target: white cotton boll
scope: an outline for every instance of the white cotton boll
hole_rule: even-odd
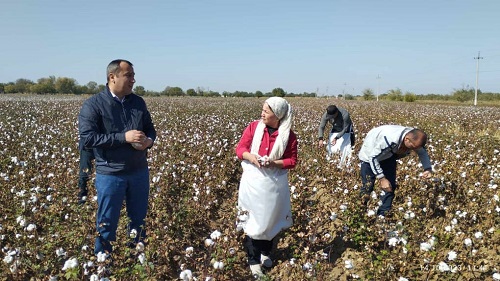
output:
[[[243,214],[243,215],[238,216],[238,219],[243,222],[248,220],[249,216],[247,214]]]
[[[193,253],[194,252],[194,248],[192,247],[187,247],[185,251],[186,252],[186,256],[190,257]]]
[[[397,280],[400,281],[408,281],[408,279],[404,277],[401,277]]]
[[[492,226],[489,230],[488,228],[488,233],[490,233],[490,234],[494,232],[495,230],[494,226],[493,228]]]
[[[426,242],[422,242],[420,245],[420,249],[424,251],[428,251],[432,248],[431,244]]]
[[[139,262],[142,264],[144,264],[146,262],[146,258],[145,253],[141,253],[138,257]]]
[[[450,232],[452,229],[452,227],[450,226],[446,226],[445,229],[446,232]]]
[[[138,244],[137,242],[136,249],[137,251],[142,252],[144,251],[145,247],[144,243],[140,242]]]
[[[347,260],[344,262],[345,266],[346,269],[350,269],[354,268],[354,265],[352,260]]]
[[[207,276],[205,279],[205,281],[213,281],[216,279],[211,278],[213,277]]]
[[[24,227],[26,223],[25,219],[23,218],[25,217],[19,216],[16,218],[17,223],[22,227]]]
[[[129,236],[131,239],[135,239],[137,236],[137,231],[136,229],[132,229],[129,234]]]
[[[374,210],[369,210],[367,213],[368,217],[369,215],[370,217],[375,215],[376,214]]]
[[[32,232],[33,231],[37,229],[35,228],[37,228],[35,224],[29,224],[26,228],[26,229],[28,232]]]
[[[222,234],[217,230],[215,230],[215,231],[211,233],[210,237],[212,238],[210,239],[217,240],[218,240]]]
[[[10,264],[14,259],[14,257],[10,255],[6,255],[8,256],[5,256],[3,260],[5,262],[3,263]]]
[[[448,252],[448,260],[452,261],[456,259],[457,257],[457,253],[455,251],[452,251]]]
[[[394,247],[395,246],[396,246],[398,242],[398,238],[394,237],[393,237],[389,239],[388,243],[389,245]]]
[[[81,249],[83,251],[87,251],[91,248],[87,245],[83,245]]]
[[[474,235],[477,239],[481,239],[483,236],[484,235],[480,232],[476,232]]]
[[[331,212],[330,219],[331,220],[333,221],[334,220],[337,218],[337,214],[335,212]]]
[[[205,239],[204,243],[206,247],[209,247],[215,244],[215,243],[212,239],[206,238],[208,239]]]
[[[450,268],[445,262],[441,261],[438,265],[438,270],[442,272],[450,271]]]
[[[494,273],[492,277],[494,280],[500,280],[500,273]]]
[[[455,218],[453,218],[451,222],[452,225],[456,225],[458,222],[459,221]]]
[[[216,261],[213,265],[214,269],[218,270],[222,270],[224,266],[223,262]]]
[[[56,250],[56,255],[59,256],[66,256],[66,253],[63,248],[59,248],[57,249]]]
[[[190,270],[186,269],[187,270],[182,271],[180,274],[179,278],[184,281],[188,281],[192,280],[192,272]]]
[[[62,270],[65,271],[69,269],[72,269],[77,267],[78,266],[78,262],[77,258],[73,258],[71,259],[70,259],[66,261],[65,262],[63,267]]]
[[[50,276],[48,280],[51,281],[57,281],[58,279],[58,277],[56,276]]]
[[[464,241],[464,244],[468,247],[472,245],[472,240],[470,238],[466,238]]]
[[[308,262],[306,263],[302,266],[302,268],[304,271],[308,271],[308,270],[312,269],[312,265]]]
[[[105,261],[107,257],[107,255],[105,253],[101,252],[100,251],[97,255],[97,262],[105,262]]]
[[[342,205],[341,204],[339,208],[341,209],[339,210],[345,211],[347,208],[347,206],[343,204]]]

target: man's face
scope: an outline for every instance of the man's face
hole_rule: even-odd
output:
[[[132,93],[133,86],[135,82],[135,75],[134,70],[132,66],[125,62],[120,62],[120,68],[119,72],[115,74],[111,73],[110,76],[109,88],[115,95],[119,96],[123,96],[128,95]]]
[[[405,147],[411,150],[415,150],[420,148],[423,146],[422,143],[422,136],[419,136],[417,140],[413,140],[410,136],[405,136],[404,141],[404,143]]]

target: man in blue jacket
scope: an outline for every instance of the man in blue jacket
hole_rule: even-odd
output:
[[[156,136],[156,132],[144,99],[132,93],[135,77],[133,66],[129,61],[119,59],[111,62],[107,68],[107,85],[104,91],[87,99],[82,106],[79,117],[79,134],[84,147],[90,147],[94,150],[96,169],[96,176],[95,183],[97,194],[98,207],[96,219],[97,230],[99,234],[95,242],[94,254],[112,252],[111,241],[116,241],[116,233],[121,208],[124,199],[126,203],[127,214],[130,220],[128,228],[132,240],[131,245],[142,243],[145,236],[144,224],[148,206],[149,186],[149,170],[147,160],[147,150],[152,146]]]
[[[374,188],[375,180],[379,181],[380,188],[385,192],[381,197],[382,204],[377,211],[377,215],[385,215],[387,211],[391,208],[393,199],[395,195],[396,183],[396,175],[397,159],[405,157],[413,150],[417,153],[424,170],[422,177],[429,178],[432,174],[432,168],[428,153],[424,147],[427,141],[427,134],[421,130],[410,127],[406,127],[397,125],[384,125],[371,129],[365,138],[359,153],[359,158],[361,161],[361,175],[363,185],[361,189],[361,194],[364,205],[368,202],[370,195]]]

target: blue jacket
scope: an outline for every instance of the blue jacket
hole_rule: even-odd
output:
[[[140,97],[132,93],[124,98],[123,103],[116,99],[112,96],[108,87],[104,91],[91,97],[84,102],[79,115],[79,132],[81,145],[93,148],[96,164],[96,172],[102,174],[122,174],[148,167],[147,160],[147,150],[141,151],[134,149],[131,144],[127,143],[125,139],[125,133],[130,130],[136,130],[143,131],[146,135],[154,141],[156,137],[156,132],[151,117],[144,100]]]

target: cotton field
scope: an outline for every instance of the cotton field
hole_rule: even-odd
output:
[[[299,140],[299,165],[289,173],[294,225],[281,235],[273,256],[275,265],[265,273],[268,280],[500,280],[500,108],[383,102],[347,101],[323,98],[286,98],[295,109],[294,128]],[[245,126],[259,117],[264,98],[146,98],[159,137],[149,152],[151,190],[147,220],[148,237],[145,244],[132,249],[127,247],[125,209],[122,214],[113,256],[93,255],[96,204],[95,189],[90,189],[87,204],[78,205],[78,140],[77,117],[84,98],[76,97],[0,96],[0,280],[251,280],[242,243],[243,234],[237,226],[238,216],[236,205],[241,166],[233,151]],[[404,158],[398,162],[398,187],[391,214],[384,218],[375,216],[379,189],[377,185],[367,208],[362,205],[358,195],[361,184],[357,156],[362,141],[369,129],[383,124],[399,124],[421,128],[429,134],[428,149],[435,173],[431,180],[423,180],[418,176],[422,172],[417,155]],[[317,148],[317,130],[322,112],[331,102],[350,111],[357,136],[351,166],[343,171],[337,167],[338,158],[326,158],[326,147]]]

